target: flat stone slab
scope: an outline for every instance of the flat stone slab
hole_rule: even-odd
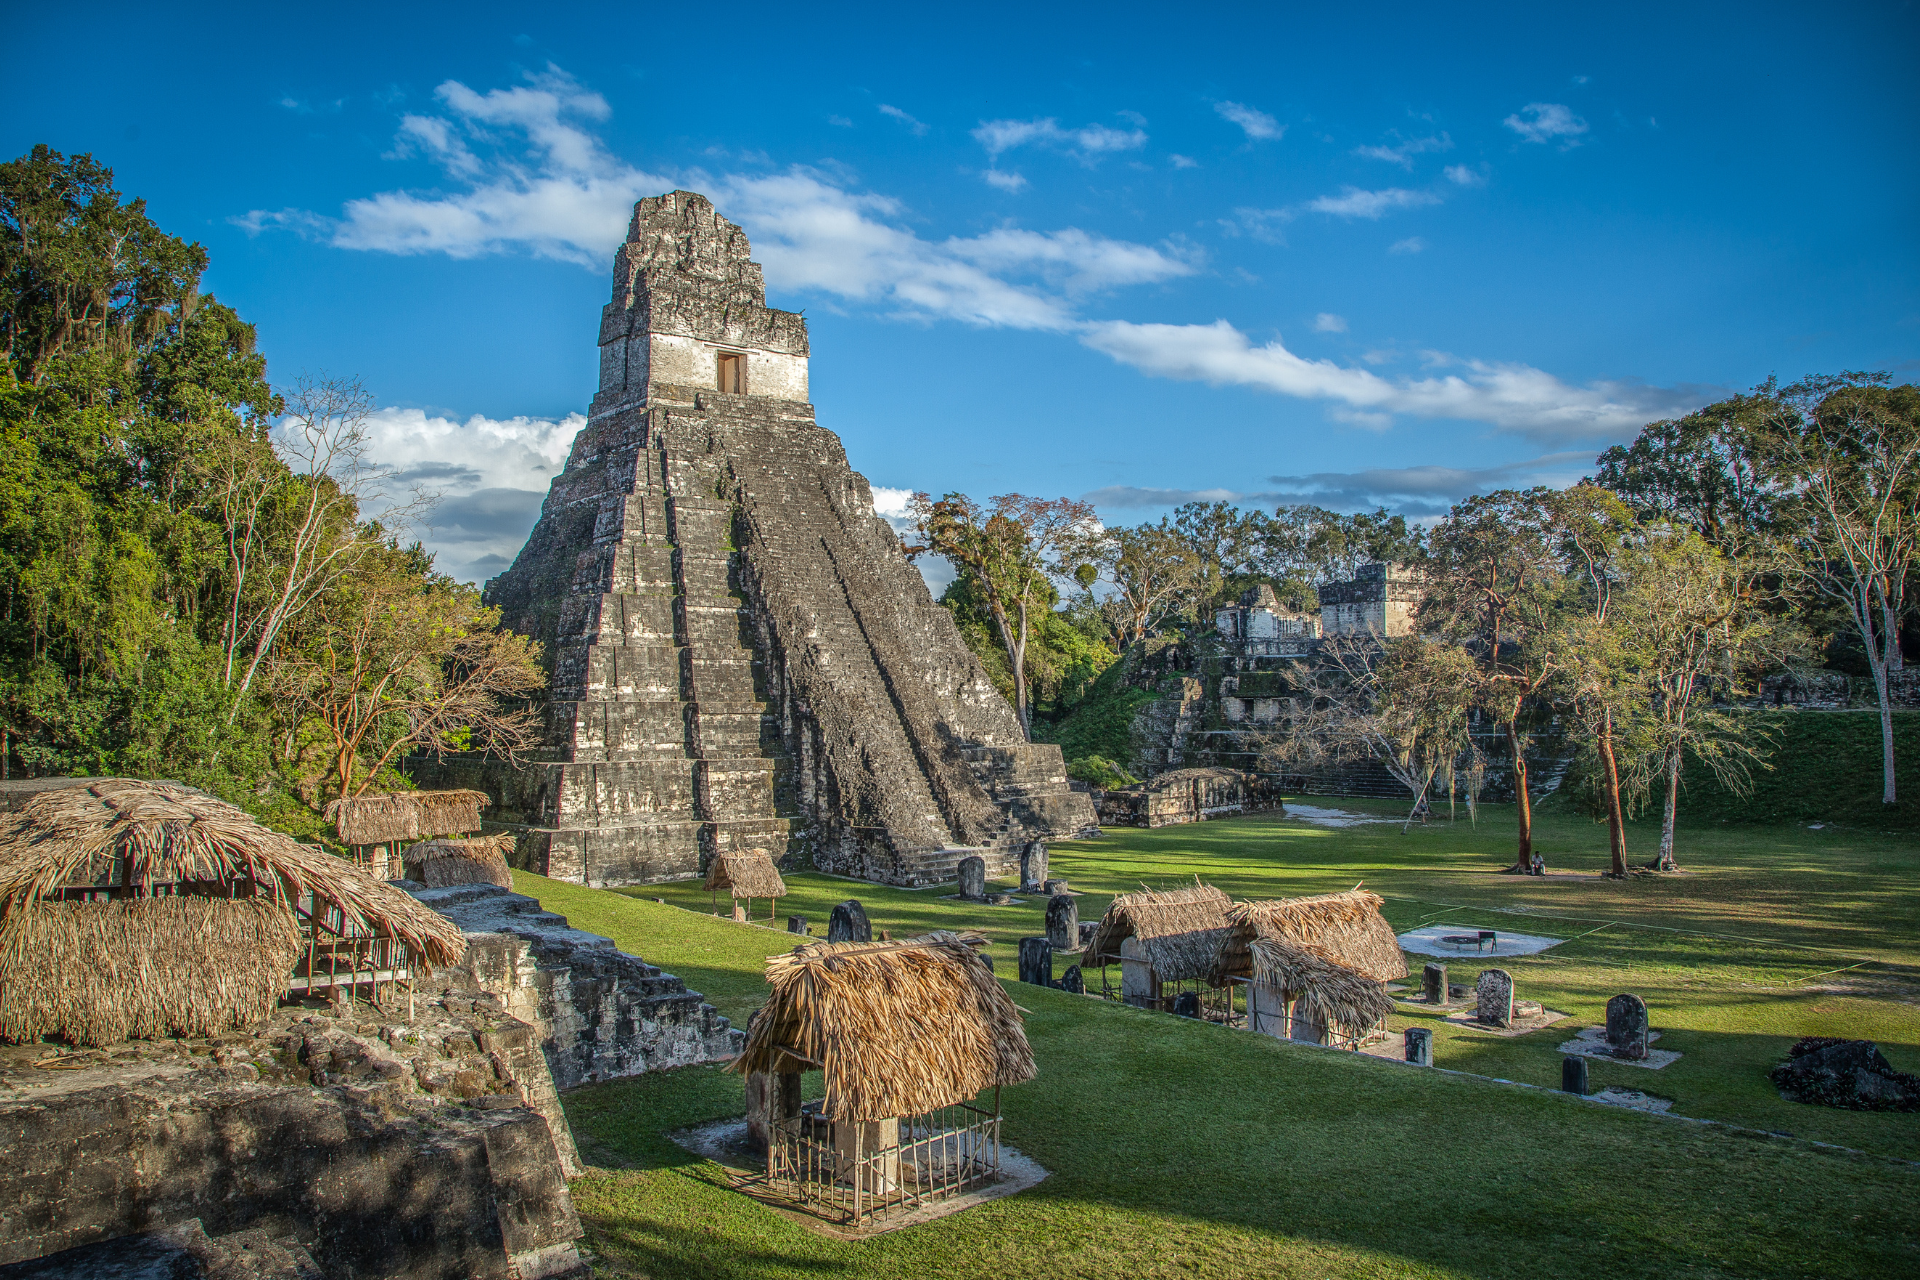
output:
[[[1589,1095],[1592,1100],[1613,1105],[1657,1114],[1667,1112],[1673,1105],[1673,1100],[1650,1095],[1637,1090],[1628,1090],[1610,1087]]]
[[[951,1215],[1026,1190],[1049,1176],[1049,1171],[1008,1145],[1001,1144],[1000,1178],[992,1184],[916,1208],[899,1211],[860,1230],[821,1217],[772,1192],[766,1181],[764,1156],[753,1151],[747,1142],[747,1122],[742,1117],[716,1121],[665,1135],[677,1145],[718,1165],[727,1174],[732,1188],[817,1233],[841,1240],[865,1239]]]
[[[1644,1059],[1631,1059],[1618,1057],[1607,1040],[1604,1027],[1587,1027],[1579,1030],[1575,1038],[1560,1045],[1557,1052],[1571,1054],[1628,1066],[1658,1070],[1680,1059],[1684,1055],[1677,1051],[1649,1049]],[[1661,1032],[1650,1031],[1647,1038],[1650,1044],[1660,1038]]]
[[[1477,935],[1480,927],[1440,924],[1426,926],[1398,935],[1397,941],[1404,952],[1441,958],[1477,958],[1508,957],[1536,954],[1559,944],[1566,939],[1499,931],[1496,942],[1476,948],[1474,943],[1458,944],[1443,941],[1449,935]]]
[[[1554,1025],[1571,1015],[1545,1008],[1539,1014],[1515,1015],[1510,1026],[1500,1027],[1480,1022],[1476,1015],[1477,1011],[1470,998],[1460,1010],[1446,1016],[1443,1021],[1450,1025],[1493,1037],[1508,1038],[1523,1035]]]
[[[1329,808],[1304,805],[1289,801],[1286,805],[1283,817],[1303,821],[1313,825],[1334,828],[1373,824],[1401,824],[1406,821],[1404,817],[1380,817]]]

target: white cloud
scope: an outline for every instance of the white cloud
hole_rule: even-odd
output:
[[[1529,142],[1544,144],[1557,138],[1565,139],[1562,149],[1578,145],[1578,136],[1587,132],[1589,127],[1586,121],[1577,116],[1564,103],[1529,103],[1518,112],[1505,118],[1503,124]]]
[[[990,185],[1009,192],[1018,192],[1028,185],[1027,179],[1019,173],[1002,171],[990,167],[982,175],[985,181]]]
[[[903,123],[916,136],[923,136],[929,131],[929,126],[901,109],[887,104],[880,104],[878,108],[879,112]]]
[[[1487,179],[1484,170],[1475,169],[1465,165],[1449,165],[1444,170],[1444,174],[1447,179],[1460,186],[1473,187],[1484,185]]]
[[[1348,324],[1344,318],[1336,314],[1323,312],[1316,316],[1313,327],[1316,332],[1335,333],[1345,333],[1348,329]]]
[[[1283,136],[1286,126],[1279,124],[1273,116],[1247,105],[1230,101],[1220,101],[1213,105],[1219,115],[1242,129],[1250,141],[1277,140]]]
[[[1394,254],[1414,254],[1424,251],[1428,244],[1422,237],[1413,236],[1395,242],[1389,246],[1388,252]]]
[[[1449,135],[1443,134],[1402,140],[1393,145],[1363,146],[1355,149],[1354,154],[1366,158],[1378,159],[1399,165],[1410,171],[1412,167],[1412,156],[1429,152],[1450,150],[1454,145]]]
[[[1147,133],[1138,128],[1123,131],[1094,123],[1075,129],[1062,129],[1055,117],[1022,121],[1005,119],[981,122],[970,134],[987,150],[990,157],[996,159],[1005,152],[1022,146],[1039,145],[1066,152],[1086,164],[1102,156],[1143,147],[1149,140]]]
[[[1343,217],[1376,220],[1393,211],[1439,203],[1442,197],[1429,191],[1397,188],[1370,191],[1346,185],[1338,196],[1323,196],[1307,203],[1307,210]]]
[[[837,127],[848,128],[854,127],[853,121],[849,118],[836,114],[828,117],[828,123]]]
[[[1482,421],[1509,432],[1551,441],[1613,440],[1626,437],[1652,419],[1681,414],[1705,401],[1695,389],[1668,390],[1615,381],[1573,387],[1540,370],[1521,364],[1468,361],[1459,373],[1409,380],[1388,380],[1369,371],[1296,356],[1278,340],[1260,346],[1222,319],[1210,325],[1137,324],[1120,321],[1091,323],[1081,329],[1084,344],[1153,376],[1254,388],[1300,398],[1332,401],[1341,408],[1369,413]]]
[[[1175,153],[1171,153],[1168,158],[1174,169],[1187,169],[1199,166],[1199,162],[1191,157]]]
[[[573,440],[586,421],[578,412],[557,420],[524,416],[502,419],[473,415],[463,422],[417,409],[383,408],[369,420],[369,459],[390,470],[388,489],[398,492],[416,489],[441,495],[438,505],[427,515],[421,541],[436,554],[437,567],[463,580],[480,581],[503,570],[521,548],[537,517],[551,480],[563,467]]]

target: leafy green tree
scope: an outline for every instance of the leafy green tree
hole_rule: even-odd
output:
[[[1756,451],[1756,428],[1768,417],[1774,400],[1765,386],[1751,395],[1738,395],[1679,418],[1650,422],[1630,445],[1612,447],[1598,457],[1595,483],[1616,493],[1642,521],[1689,527],[1715,547],[1751,550],[1770,537],[1792,503]]]

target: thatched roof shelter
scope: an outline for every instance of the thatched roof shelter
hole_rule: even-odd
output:
[[[473,790],[432,791],[366,794],[338,799],[327,805],[323,816],[334,824],[342,842],[351,845],[376,845],[477,832],[483,827],[479,809],[491,803],[486,793]]]
[[[301,939],[296,910],[307,895],[345,931],[401,941],[423,962],[449,963],[464,953],[464,940],[455,924],[342,859],[261,826],[238,808],[187,787],[103,778],[85,785],[41,793],[15,812],[0,815],[0,1036],[23,1040],[54,1032],[83,1043],[105,1043],[128,1035],[197,1034],[258,1020],[286,990]]]
[[[434,888],[481,883],[512,889],[512,878],[506,855],[514,850],[516,843],[514,835],[502,833],[494,835],[460,838],[442,837],[412,845],[406,850],[403,861],[406,877]]]
[[[1394,932],[1381,913],[1382,897],[1358,888],[1345,892],[1306,897],[1234,904],[1227,913],[1231,930],[1220,951],[1214,981],[1252,976],[1250,945],[1257,938],[1268,937],[1300,943],[1371,978],[1384,982],[1406,977],[1410,971]]]
[[[1173,890],[1146,890],[1114,897],[1098,925],[1087,950],[1089,964],[1104,966],[1119,957],[1122,943],[1129,937],[1137,938],[1157,978],[1166,983],[1206,977],[1213,971],[1221,947],[1228,934],[1230,900],[1223,891],[1197,881],[1192,887]]]
[[[715,853],[706,872],[705,887],[712,891],[728,887],[733,898],[775,898],[784,896],[789,892],[766,850],[748,850],[736,852]]]
[[[1296,1002],[1294,1016],[1340,1035],[1358,1035],[1375,1026],[1394,1009],[1384,983],[1334,959],[1314,948],[1280,936],[1255,937],[1249,947],[1251,974],[1254,982],[1277,989],[1285,1000]]]
[[[825,1114],[836,1119],[865,1121],[919,1115],[974,1098],[983,1089],[1031,1080],[1037,1072],[1017,1009],[974,947],[984,937],[943,932],[887,943],[807,943],[768,961],[765,973],[773,994],[752,1022],[745,1048],[731,1070],[783,1074],[825,1068]]]

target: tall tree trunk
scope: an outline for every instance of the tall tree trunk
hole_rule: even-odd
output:
[[[1531,835],[1531,807],[1529,789],[1528,769],[1521,738],[1514,723],[1509,722],[1505,727],[1513,763],[1518,825],[1518,845],[1516,861],[1509,870],[1521,873],[1527,872],[1533,851]]]
[[[1678,745],[1669,747],[1665,763],[1666,785],[1662,833],[1658,858],[1654,868],[1663,871],[1673,871],[1678,869],[1674,854],[1674,844],[1677,810],[1677,802],[1682,756]]]
[[[1609,830],[1611,863],[1609,875],[1623,879],[1628,873],[1625,854],[1624,823],[1621,803],[1619,778],[1611,731],[1611,719],[1609,715],[1598,741],[1598,749],[1603,765],[1603,773]]]

